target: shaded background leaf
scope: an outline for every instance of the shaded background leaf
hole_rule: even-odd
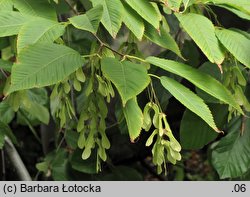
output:
[[[221,179],[229,178],[231,177],[233,178],[241,176],[250,169],[250,145],[249,147],[250,142],[250,119],[248,118],[237,117],[232,120],[229,126],[227,135],[221,139],[217,145],[213,148],[212,157],[212,163],[219,175]],[[244,125],[242,129],[242,126],[243,120],[244,121]]]
[[[205,124],[203,120],[192,112],[188,110],[186,110],[182,118],[180,130],[180,139],[181,145],[183,149],[193,149],[191,150],[199,149],[203,148],[203,147],[217,138],[218,134],[213,131],[209,126]],[[228,114],[227,107],[224,105],[214,104],[210,104],[208,105],[213,115],[216,125],[222,130],[227,118],[227,112]]]

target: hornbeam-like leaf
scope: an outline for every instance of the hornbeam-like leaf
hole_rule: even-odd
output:
[[[215,35],[215,30],[214,26],[211,21],[207,18],[201,15],[192,13],[187,13],[189,14],[176,14],[176,16],[185,30],[199,47],[207,57],[212,63],[220,64],[222,63],[224,59],[224,55],[221,49],[220,44],[218,40]]]
[[[65,26],[62,24],[49,20],[41,18],[37,18],[30,22],[29,22],[22,27],[19,32],[17,42],[17,51],[20,52],[20,50],[29,45],[31,45],[40,42],[46,42],[51,43],[61,36],[64,32]]]
[[[145,28],[144,26],[143,19],[129,6],[125,3],[124,4],[124,16],[123,21],[126,26],[131,30],[136,37],[140,40],[142,39]]]
[[[114,58],[108,58],[103,58],[101,62],[102,70],[106,78],[107,78],[112,81],[112,82],[116,87],[122,99],[123,105],[125,105],[128,100],[135,97],[140,93],[146,88],[150,81],[146,68],[142,65],[141,64],[137,64],[127,61],[123,61],[121,62]]]
[[[1,11],[0,14],[0,37],[10,36],[18,34],[19,31],[22,26],[34,18],[30,17],[21,14],[21,13],[13,11]]]
[[[177,54],[179,57],[183,58],[179,48],[177,44],[171,35],[162,27],[160,27],[159,31],[153,27],[153,26],[148,23],[146,23],[145,26],[145,33],[144,33],[146,37],[154,43],[162,47],[170,50]]]
[[[167,0],[169,1],[165,1],[167,2],[169,7],[171,7],[171,9],[175,10],[179,10],[180,6],[181,6],[182,0]]]
[[[96,33],[99,26],[100,21],[102,17],[103,12],[103,8],[102,5],[98,5],[96,6],[90,10],[86,12],[87,13],[82,15],[71,17],[73,18],[69,18],[69,20],[73,26],[77,27],[76,28],[88,31],[92,33]]]
[[[238,16],[244,19],[250,20],[250,14],[244,13],[246,12],[241,12],[241,11],[233,7],[225,5],[218,5],[216,6],[224,8],[232,12]]]
[[[12,0],[14,3],[14,7],[20,11],[22,13],[27,15],[36,16],[52,20],[56,21],[57,19],[56,13],[55,9],[51,6],[49,2],[45,0]]]
[[[32,45],[22,50],[17,59],[17,63],[13,65],[12,69],[11,82],[11,86],[8,92],[9,93],[19,90],[40,87],[48,86],[59,82],[63,80],[69,75],[75,71],[82,66],[84,62],[79,53],[71,48],[62,45],[43,43]]]
[[[210,143],[215,140],[218,136],[218,133],[215,133],[212,128],[208,125],[199,117],[194,113],[189,110],[186,110],[183,116],[181,121],[180,132],[180,137],[181,145],[183,149],[194,150],[201,149],[206,145]],[[209,107],[211,111],[214,118],[215,122],[218,127],[218,128],[222,128],[225,123],[227,123],[227,120],[228,108],[226,105],[214,104],[210,104]]]
[[[7,11],[5,10],[9,10],[12,11],[13,9],[13,4],[12,0],[0,0],[0,10]]]
[[[11,63],[11,62],[0,59],[0,69],[3,69],[4,71],[11,72],[11,68],[13,63]]]
[[[0,121],[5,122],[3,123],[9,124],[13,119],[15,114],[11,107],[7,101],[7,99],[3,101],[0,104]]]
[[[216,29],[216,35],[219,39],[220,41],[236,59],[240,61],[241,63],[250,68],[250,39],[249,39],[244,35],[238,32],[232,30],[224,29]]]
[[[113,38],[115,38],[121,26],[122,22],[123,13],[124,9],[122,4],[120,1],[114,0],[91,0],[91,3],[92,1],[94,7],[98,5],[102,5],[103,7],[103,13],[101,21],[104,26]]]
[[[128,101],[123,109],[123,111],[126,121],[130,138],[132,142],[140,135],[142,129],[143,121],[143,114],[139,106],[138,105],[136,98],[133,98]]]
[[[249,147],[250,141],[250,124],[249,113],[248,116],[245,120],[241,117],[234,118],[229,125],[229,130],[227,135],[221,139],[217,145],[213,148],[212,155],[212,163],[219,175],[221,179],[227,178],[231,178],[240,177],[250,169],[250,145]]]
[[[211,2],[215,4],[216,5],[225,5],[239,10],[250,15],[250,1],[248,0],[202,0],[205,2]]]
[[[196,114],[200,117],[213,129],[217,132],[221,132],[217,127],[215,124],[211,111],[201,98],[194,93],[190,90],[178,82],[173,79],[166,77],[162,77],[160,78],[162,86],[166,89],[181,103],[190,110]]]
[[[148,1],[142,0],[126,0],[126,1],[129,5],[132,8],[143,18],[158,30],[159,26],[161,20],[161,16],[157,7],[152,3]]]
[[[183,12],[185,12],[188,7],[194,4],[196,0],[182,0],[184,8]]]
[[[196,86],[214,97],[228,104],[236,109],[240,112],[243,113],[242,109],[240,107],[234,97],[230,92],[229,90],[224,87],[221,83],[209,75],[197,69],[193,68],[192,67],[175,61],[163,59],[155,57],[147,57],[146,61],[167,71],[173,73],[182,77],[188,80]]]

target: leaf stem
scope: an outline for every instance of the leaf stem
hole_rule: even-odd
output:
[[[101,60],[101,56],[99,54],[95,53],[94,54],[84,55],[83,55],[80,57],[87,58],[88,58],[96,56],[100,58]]]
[[[134,59],[145,63],[146,61],[144,59],[134,56],[128,55],[124,55],[124,59],[127,58]]]
[[[150,76],[156,78],[160,80],[160,77],[156,75],[149,73],[147,74]]]

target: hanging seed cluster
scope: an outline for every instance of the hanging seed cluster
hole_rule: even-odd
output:
[[[176,162],[181,160],[181,156],[180,151],[181,151],[181,147],[179,143],[175,138],[173,135],[164,113],[160,112],[159,108],[155,103],[149,102],[145,107],[143,113],[144,119],[143,128],[148,132],[152,125],[156,128],[155,129],[150,136],[146,142],[146,146],[151,146],[153,143],[152,154],[153,158],[153,162],[157,167],[158,174],[162,172],[162,166],[164,166],[166,173],[166,162],[168,161],[172,163],[172,164],[176,164]],[[151,118],[151,111],[153,114],[153,118]],[[156,140],[154,141],[155,136],[156,136]]]
[[[101,160],[106,162],[107,157],[106,150],[110,148],[110,142],[105,132],[106,128],[105,120],[108,114],[108,110],[106,101],[110,102],[111,97],[114,97],[115,95],[111,82],[106,79],[102,76],[96,73],[101,73],[98,66],[94,65],[91,69],[95,71],[92,72],[90,78],[86,81],[85,94],[85,102],[83,107],[81,111],[80,117],[77,126],[77,130],[79,133],[78,143],[78,147],[83,150],[82,159],[86,160],[90,157],[93,151],[97,153],[96,157],[97,159],[96,165],[97,167],[97,171],[101,170],[100,163],[101,165]]]

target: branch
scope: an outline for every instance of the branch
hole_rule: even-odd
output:
[[[17,172],[17,174],[21,181],[32,181],[32,179],[30,175],[21,158],[16,149],[11,141],[8,137],[5,137],[5,144],[4,148],[12,164],[16,170]]]

